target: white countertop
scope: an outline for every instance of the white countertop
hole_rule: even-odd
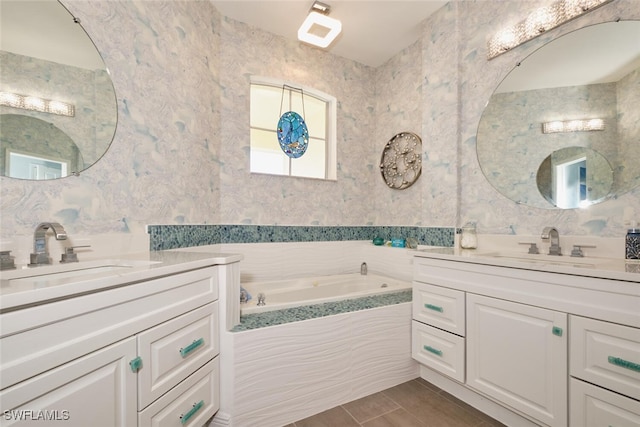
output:
[[[594,257],[586,257],[582,258],[565,255],[561,256],[554,256],[543,254],[532,254],[517,252],[482,251],[471,249],[463,249],[447,247],[422,247],[415,251],[415,256],[453,261],[538,271],[633,282],[640,283],[640,260],[630,260]]]
[[[228,264],[242,260],[242,255],[208,252],[166,251],[134,253],[116,257],[64,264],[57,264],[35,267],[19,266],[14,270],[0,271],[0,312],[21,307],[69,297],[79,294],[95,292],[132,283],[205,267]]]

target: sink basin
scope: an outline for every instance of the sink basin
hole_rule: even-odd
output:
[[[91,276],[106,273],[117,273],[123,271],[130,270],[137,267],[143,267],[159,263],[155,261],[125,260],[100,260],[66,264],[48,265],[5,271],[1,273],[2,280],[7,281],[12,285],[63,280],[70,278],[79,278],[85,276]]]
[[[537,264],[551,265],[568,266],[586,268],[595,268],[605,260],[599,259],[564,256],[558,256],[543,254],[506,253],[498,252],[490,252],[488,253],[478,253],[477,256],[506,259],[521,262]]]

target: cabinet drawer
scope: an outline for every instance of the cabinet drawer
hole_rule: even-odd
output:
[[[138,426],[174,427],[193,426],[201,426],[217,412],[220,406],[219,385],[219,358],[216,357],[158,400],[138,414]]]
[[[601,426],[634,427],[640,426],[640,402],[576,379],[570,378],[570,427],[597,427]]]
[[[464,382],[465,376],[464,366],[465,356],[465,342],[464,338],[429,326],[414,320],[412,323],[412,357],[420,363],[430,368],[461,382]]]
[[[610,323],[576,316],[570,316],[570,339],[571,343],[570,360],[570,372],[572,376],[582,379],[636,399],[640,399],[640,329]]]
[[[421,283],[414,283],[413,288],[413,317],[414,319],[461,336],[465,336],[465,293],[460,291],[450,289]]]
[[[218,316],[218,302],[214,302],[164,323],[139,334],[138,339],[139,356],[142,360],[142,367],[138,372],[138,408],[142,409],[158,398],[214,357],[219,353],[217,320]]]

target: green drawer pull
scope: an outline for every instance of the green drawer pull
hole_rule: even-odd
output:
[[[180,353],[183,358],[187,356],[193,351],[199,347],[204,344],[204,340],[205,339],[201,338],[197,340],[192,341],[194,342],[185,347],[180,349]]]
[[[182,425],[186,424],[192,416],[194,416],[204,405],[204,401],[202,400],[195,404],[194,404],[192,408],[185,414],[180,416],[180,421]]]
[[[141,357],[138,356],[129,362],[130,367],[133,373],[134,372],[135,373],[139,371],[142,367],[142,361]]]
[[[430,304],[424,304],[425,308],[429,309],[434,311],[443,312],[443,308],[442,307]]]
[[[608,362],[617,366],[632,370],[638,372],[640,372],[640,364],[625,360],[624,359],[612,356],[608,356]]]
[[[438,356],[442,356],[442,351],[426,345],[424,345],[424,349]]]
[[[555,335],[561,337],[563,334],[563,329],[559,327],[554,326],[553,328],[552,326],[552,331],[553,335]]]

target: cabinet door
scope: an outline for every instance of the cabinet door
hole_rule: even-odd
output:
[[[467,294],[467,385],[550,426],[567,426],[567,314],[477,295]]]
[[[128,363],[136,357],[136,338],[129,338],[53,369],[0,392],[3,413],[0,422],[1,426],[39,426],[57,424],[71,427],[102,426],[114,427],[119,426],[125,427],[135,426],[137,422],[136,393],[136,374],[132,372]]]

